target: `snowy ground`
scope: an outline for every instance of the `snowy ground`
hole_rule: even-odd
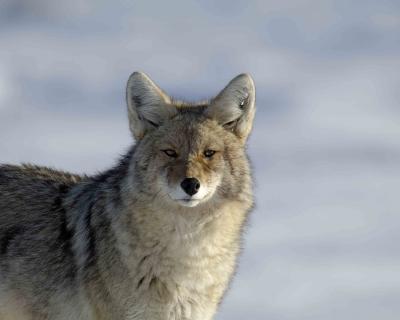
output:
[[[238,274],[217,319],[289,320],[372,319],[397,320],[400,316],[400,90],[400,2],[395,0],[341,1],[228,1],[159,1],[157,7],[152,2],[100,1],[2,0],[0,4],[0,162],[32,162],[90,174],[110,166],[131,142],[128,130],[124,101],[125,82],[131,71],[144,70],[169,93],[189,99],[205,98],[216,93],[235,75],[245,71],[252,74],[257,84],[258,113],[249,148],[254,165],[257,190],[257,207],[252,218]]]

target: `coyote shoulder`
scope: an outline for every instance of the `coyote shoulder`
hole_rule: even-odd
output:
[[[127,100],[130,129],[136,142],[114,167],[107,171],[93,176],[82,176],[31,165],[0,165],[0,320],[113,320],[117,319],[158,320],[207,320],[212,319],[233,275],[241,244],[242,231],[253,202],[251,176],[245,148],[252,126],[255,110],[255,89],[253,81],[247,73],[237,76],[214,98],[199,104],[173,100],[143,73],[135,72],[129,78],[127,88]]]

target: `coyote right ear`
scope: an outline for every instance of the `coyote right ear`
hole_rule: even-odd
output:
[[[165,121],[173,116],[176,112],[176,108],[172,105],[169,97],[145,74],[141,72],[134,72],[129,78],[127,85],[126,97],[127,101],[130,129],[135,139],[140,140],[148,132],[155,129]]]

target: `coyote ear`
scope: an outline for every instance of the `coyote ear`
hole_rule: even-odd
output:
[[[255,111],[255,88],[254,83],[250,75],[246,74],[240,74],[232,80],[230,82],[211,102],[206,111],[207,116],[215,119],[227,129],[233,132],[244,141],[246,140],[251,130]]]
[[[130,129],[135,139],[139,140],[149,131],[153,130],[163,123],[166,120],[172,117],[176,112],[175,107],[171,105],[171,100],[147,75],[141,72],[134,72],[129,78],[127,85],[126,97],[127,101]]]

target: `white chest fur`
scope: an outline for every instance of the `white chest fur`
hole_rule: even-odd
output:
[[[208,221],[204,220],[201,225],[198,221],[188,224],[187,217],[173,224],[166,224],[165,221],[154,219],[151,227],[143,226],[141,235],[136,241],[140,240],[140,246],[134,245],[120,233],[121,250],[125,257],[125,262],[129,267],[130,277],[133,281],[132,296],[135,302],[130,311],[128,319],[199,320],[211,319],[234,271],[236,258],[239,251],[240,230],[243,220],[243,212],[236,207],[225,207],[223,212]]]

